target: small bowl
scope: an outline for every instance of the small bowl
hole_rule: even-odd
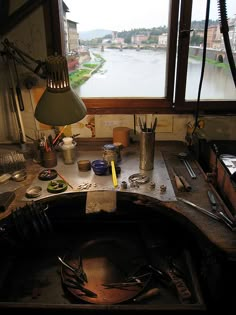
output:
[[[7,173],[0,175],[0,184],[3,183],[7,182],[11,177],[11,174]]]
[[[27,176],[26,170],[24,169],[16,171],[13,173],[12,172],[11,179],[18,182],[25,180]]]
[[[91,168],[91,164],[89,160],[80,160],[76,163],[78,164],[78,169],[81,171],[89,171]]]
[[[39,173],[38,178],[39,179],[45,181],[47,181],[55,179],[57,176],[58,175],[56,170],[54,169],[45,169]]]
[[[26,191],[26,197],[29,198],[36,198],[40,196],[42,192],[42,187],[40,186],[33,186],[29,188]]]
[[[106,174],[108,169],[108,165],[107,161],[101,160],[95,160],[93,161],[92,161],[91,165],[93,170],[96,175],[104,175]]]

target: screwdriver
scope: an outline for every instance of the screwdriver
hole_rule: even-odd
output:
[[[172,170],[174,177],[176,186],[179,191],[184,191],[185,189],[184,185],[177,174],[175,173],[173,169]]]
[[[191,192],[192,187],[191,186],[184,177],[185,176],[180,175],[178,176],[182,183],[183,183],[185,190],[189,192],[190,190]]]
[[[177,175],[175,171],[173,170],[172,169],[175,178],[177,189],[181,191],[186,190],[187,192],[191,191],[192,187],[191,186],[187,181],[184,176],[180,175]]]

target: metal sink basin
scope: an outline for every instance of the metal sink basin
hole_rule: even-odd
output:
[[[86,213],[86,205],[87,193],[79,193],[63,194],[59,196],[45,199],[18,210],[19,218],[14,220],[10,219],[4,223],[5,229],[9,228],[5,240],[1,239],[0,286],[0,308],[2,312],[23,310],[25,312],[43,313],[57,311],[67,313],[72,311],[95,313],[127,312],[132,313],[142,312],[183,311],[204,312],[206,308],[201,294],[197,269],[194,262],[197,254],[193,249],[197,250],[197,246],[188,231],[181,225],[181,221],[173,217],[169,209],[161,206],[153,199],[147,196],[144,203],[141,196],[122,192],[117,193],[116,209],[112,211],[98,211],[91,213]],[[63,285],[63,277],[68,276],[68,270],[64,270],[57,257],[63,257],[69,263],[73,264],[75,259],[80,254],[82,258],[84,270],[88,277],[88,282],[84,284],[86,288],[96,293],[97,297],[89,299],[85,294],[81,295],[78,290]],[[145,277],[139,284],[131,286],[105,287],[103,283],[126,283],[134,276]],[[24,220],[28,232],[23,235],[18,223],[18,228],[12,223]],[[40,212],[46,214],[48,222],[37,219]],[[147,292],[151,292],[157,288],[159,293],[145,297]],[[26,214],[31,212],[31,222]],[[186,289],[190,294],[186,298]],[[144,298],[138,301],[139,296]]]

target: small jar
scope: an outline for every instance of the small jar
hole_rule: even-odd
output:
[[[76,155],[76,143],[73,139],[72,137],[64,137],[62,140],[61,144],[60,142],[60,147],[62,151],[63,155],[63,159],[65,164],[73,164],[75,163]]]
[[[57,166],[57,155],[55,151],[53,150],[51,151],[47,151],[49,152],[44,151],[42,155],[42,166],[46,168],[51,168]]]
[[[116,146],[112,144],[105,144],[103,147],[103,160],[107,161],[108,165],[110,165],[112,160],[116,163],[117,163],[117,155]]]

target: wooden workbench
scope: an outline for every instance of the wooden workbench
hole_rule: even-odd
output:
[[[236,232],[231,231],[226,225],[213,219],[185,204],[180,201],[164,202],[150,198],[141,195],[137,195],[139,202],[146,206],[149,204],[153,206],[158,205],[162,205],[168,209],[168,214],[182,224],[186,225],[186,226],[200,237],[204,236],[211,243],[225,253],[231,259],[236,260]],[[179,152],[187,151],[185,143],[173,141],[166,142],[158,142],[157,144],[163,155],[171,180],[176,196],[186,199],[202,207],[211,211],[211,208],[207,194],[207,190],[214,189],[210,184],[206,182],[206,177],[196,161],[192,160],[190,162],[192,167],[197,175],[197,179],[191,179],[183,163],[179,160],[178,155]],[[32,160],[27,160],[26,166],[27,168],[27,178],[15,192],[16,197],[5,212],[0,214],[0,220],[10,215],[12,211],[18,207],[22,207],[27,203],[21,199],[25,194],[26,190],[32,182],[42,168],[42,166],[33,162]],[[192,190],[189,192],[181,192],[176,189],[172,168],[177,172],[185,177],[192,186]],[[92,145],[89,143],[83,143],[79,144],[79,150],[93,150],[97,147],[98,149],[102,147],[101,142]],[[221,199],[217,200],[225,210],[228,211]],[[132,144],[136,148],[137,144]]]
[[[167,232],[174,232],[168,229],[171,225],[170,222],[175,224],[175,233],[180,229],[180,234],[184,230],[189,239],[194,241],[192,247],[199,243],[199,256],[195,257],[198,264],[198,275],[207,293],[206,298],[214,311],[224,310],[224,314],[232,314],[234,307],[234,291],[230,289],[235,285],[236,277],[236,232],[231,231],[226,225],[213,219],[193,208],[177,200],[175,201],[164,202],[154,198],[138,193],[134,194],[117,191],[117,201],[120,205],[124,205],[125,211],[129,211],[129,204],[134,210],[133,215],[137,213],[135,206],[144,213],[151,213],[146,209],[149,208],[158,214],[165,216],[167,224]],[[207,191],[210,189],[214,191],[214,187],[206,181],[206,177],[198,164],[194,159],[190,161],[192,167],[197,176],[197,179],[191,179],[184,165],[178,158],[178,153],[187,151],[186,143],[169,141],[167,142],[157,142],[156,144],[161,152],[165,162],[176,197],[180,197],[188,200],[210,211],[211,207],[208,198]],[[0,220],[6,218],[15,210],[19,207],[25,207],[26,201],[21,200],[25,195],[26,190],[42,170],[42,166],[31,161],[33,160],[27,160],[26,166],[27,170],[27,178],[15,192],[16,196],[14,200],[5,212],[0,214]],[[86,201],[86,192],[76,192],[65,194],[53,195],[51,199],[56,200],[56,208],[62,210],[68,215],[73,207],[69,207],[74,203],[76,212],[79,208],[75,205],[81,205],[80,201],[83,199],[83,205]],[[186,178],[192,186],[191,192],[181,192],[177,190],[172,169]],[[101,142],[94,143],[79,143],[79,150],[91,151],[102,148]],[[220,198],[218,201],[224,211],[229,211]],[[131,144],[135,152],[139,152],[137,144]],[[232,313],[227,313],[228,309]]]

